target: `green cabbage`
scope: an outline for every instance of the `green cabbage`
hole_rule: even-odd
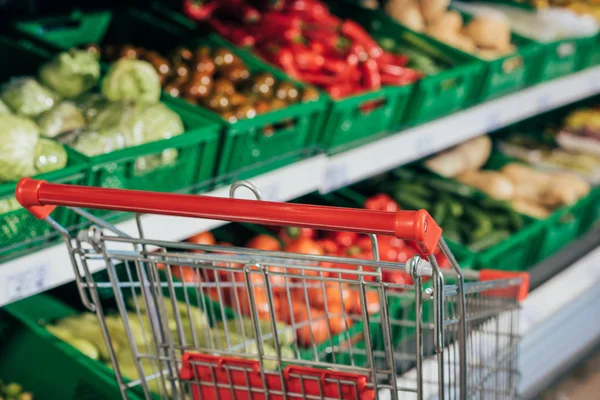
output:
[[[43,113],[38,117],[37,122],[41,130],[41,133],[48,137],[54,137],[63,133],[83,127],[85,124],[85,120],[83,114],[72,101],[63,101],[52,109]]]
[[[96,85],[100,76],[100,64],[96,56],[91,53],[84,50],[73,49],[67,52],[60,53],[53,59],[42,66],[39,72],[40,79],[43,84],[52,89],[65,98],[74,98],[88,91]]]
[[[154,68],[150,63],[144,61],[132,59],[122,59],[112,64],[107,74],[104,78],[101,86],[102,94],[108,99],[112,101],[121,100],[131,100],[142,103],[155,103],[159,101],[161,89],[160,80],[158,74]]]
[[[0,114],[10,114],[11,112],[11,111],[5,103],[0,100]]]
[[[81,153],[91,157],[108,153],[125,148],[125,141],[122,132],[117,128],[112,128],[101,132],[85,130],[79,133],[69,145]]]
[[[1,99],[16,113],[28,117],[35,117],[43,112],[53,108],[57,100],[57,96],[52,92],[38,83],[34,78],[14,78],[3,86],[0,95]]]
[[[34,175],[36,173],[34,161],[39,129],[32,121],[21,117],[9,114],[0,114],[0,181],[8,181],[17,180],[23,177]]]
[[[182,121],[178,114],[173,111],[162,103],[144,106],[138,113],[134,125],[134,131],[142,133],[144,143],[170,138],[184,133],[184,126]]]
[[[35,150],[35,167],[37,173],[45,173],[64,168],[67,163],[67,154],[62,144],[59,143],[53,140],[43,138],[39,138]]]
[[[137,116],[141,107],[129,101],[119,101],[117,102],[109,102],[103,107],[99,108],[95,117],[88,123],[88,129],[92,131],[96,131],[101,133],[105,131],[115,132],[119,132],[122,137],[124,147],[128,147],[138,145],[144,142],[143,132],[139,129],[135,129],[136,121]]]
[[[97,93],[87,93],[75,99],[75,103],[82,113],[87,121],[91,120],[108,104],[108,100],[101,94]]]
[[[0,199],[0,214],[8,213],[9,212],[22,208],[20,204],[16,199],[15,197],[8,197],[6,198]]]

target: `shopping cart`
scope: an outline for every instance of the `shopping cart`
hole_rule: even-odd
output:
[[[44,219],[63,234],[73,264],[76,281],[83,305],[96,313],[104,336],[105,349],[124,398],[265,399],[371,399],[375,398],[506,399],[516,398],[519,301],[528,294],[528,275],[495,271],[462,271],[441,237],[441,230],[425,210],[394,213],[343,208],[63,185],[25,178],[18,183],[16,194],[18,201],[37,217]],[[320,255],[315,251],[304,254],[145,239],[141,215],[148,213],[271,225],[358,232],[370,235],[374,259],[367,260]],[[418,243],[423,257],[414,254],[405,264],[378,261],[378,235],[391,235]],[[139,237],[134,238],[78,207],[135,212]],[[68,206],[91,221],[92,226],[73,235],[49,217],[55,206]],[[434,256],[439,250],[447,256],[453,268],[441,271]],[[386,281],[385,276],[401,273],[408,277],[404,283]]]

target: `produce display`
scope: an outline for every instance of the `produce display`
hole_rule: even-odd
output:
[[[391,18],[415,31],[425,33],[451,46],[485,59],[495,59],[512,53],[517,49],[511,42],[511,33],[510,26],[506,20],[496,14],[478,15],[466,22],[460,12],[448,9],[449,0],[389,0],[385,5],[385,11]]]
[[[29,392],[24,391],[21,385],[15,382],[9,383],[5,383],[0,379],[0,400],[33,400],[34,396]]]
[[[543,219],[549,216],[552,211],[562,206],[575,204],[581,198],[587,196],[590,191],[590,184],[573,173],[561,172],[545,172],[517,162],[506,162],[498,169],[481,168],[488,162],[489,153],[489,146],[485,148],[487,152],[482,153],[482,147],[483,141],[476,139],[448,151],[425,162],[425,166],[436,172],[440,173],[445,169],[441,167],[445,164],[452,164],[453,159],[462,159],[464,164],[450,175],[463,184],[476,188],[496,200],[509,202],[516,211],[535,218]]]
[[[280,80],[268,72],[253,73],[243,61],[230,50],[226,48],[212,48],[201,44],[193,49],[181,46],[173,49],[166,57],[155,51],[129,45],[108,45],[101,47],[92,43],[83,47],[88,51],[101,56],[104,61],[119,64],[124,71],[139,59],[147,62],[146,66],[152,66],[158,75],[163,90],[172,97],[180,97],[190,103],[206,107],[217,113],[226,120],[233,123],[238,120],[252,118],[257,115],[284,108],[292,104],[317,100],[320,93],[312,87],[301,88],[289,81]],[[114,91],[121,87],[127,87],[126,83],[114,80]],[[152,92],[147,96],[158,97],[159,93]],[[111,92],[103,83],[103,91]],[[153,84],[153,88],[159,87]]]
[[[187,15],[196,20],[207,20],[210,27],[222,36],[240,46],[251,46],[260,57],[284,70],[289,76],[300,81],[318,86],[327,92],[333,99],[339,99],[363,92],[378,90],[384,85],[407,85],[416,81],[422,75],[407,66],[408,56],[385,52],[362,26],[351,20],[343,20],[330,13],[326,4],[318,0],[293,0],[261,6],[248,1],[241,1],[233,8],[227,2],[215,1],[205,5],[188,6]]]
[[[477,198],[475,190],[469,186],[453,181],[431,175],[415,169],[403,167],[397,169],[382,183],[377,183],[367,191],[380,191],[390,194],[403,209],[425,209],[429,211],[434,219],[442,228],[444,237],[452,242],[465,245],[472,251],[482,251],[506,239],[513,233],[521,229],[524,224],[523,218],[517,213],[506,202],[489,199]]]
[[[566,117],[562,128],[556,136],[556,141],[560,146],[566,150],[589,154],[596,157],[600,156],[600,108],[597,107],[593,108],[588,108],[578,109],[572,112]]]
[[[171,300],[166,299],[167,325],[173,335],[178,335],[181,327],[181,332],[191,342],[196,338],[197,342],[196,347],[210,351],[211,349],[226,350],[233,353],[259,354],[250,319],[241,318],[216,323],[211,326],[207,314],[198,308],[179,302],[172,304]],[[110,354],[106,346],[98,320],[94,313],[85,312],[61,319],[45,327],[50,333],[74,347],[89,358],[102,362],[112,369]],[[119,314],[105,315],[106,326],[109,332],[121,374],[131,380],[138,379],[139,375],[137,371],[122,319]],[[137,298],[132,297],[127,301],[132,310],[141,310],[141,316],[134,311],[128,311],[128,322],[136,345],[140,352],[152,352],[155,345],[151,342],[152,332],[145,310],[144,301],[141,297]],[[278,321],[277,328],[283,357],[293,359],[294,353],[291,346],[294,341],[294,331],[288,326]],[[265,321],[261,327],[264,341],[262,348],[265,355],[277,356],[273,341],[271,322]],[[158,371],[160,367],[152,360],[145,358],[142,362],[144,373],[148,374]],[[159,392],[160,388],[158,381],[154,380],[149,383],[151,390]],[[266,360],[265,368],[275,369],[278,363]],[[177,307],[178,319],[173,314],[173,306]]]

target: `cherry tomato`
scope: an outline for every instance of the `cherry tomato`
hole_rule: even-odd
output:
[[[258,249],[268,251],[279,251],[282,247],[280,242],[274,237],[270,235],[264,234],[259,234],[251,239],[247,244],[246,242],[246,247],[249,248]]]
[[[292,242],[302,239],[312,239],[316,237],[316,230],[309,228],[287,227],[282,227],[279,233],[279,236],[286,245]]]
[[[295,326],[298,326],[296,333],[299,344],[305,347],[308,347],[314,343],[321,343],[329,338],[329,326],[327,320],[327,316],[324,311],[313,309],[309,310],[303,309],[305,310],[297,312],[294,318]]]
[[[316,241],[316,242],[323,250],[325,255],[337,255],[339,251],[339,247],[337,243],[332,239],[328,238],[324,238]]]
[[[207,245],[213,245],[217,242],[216,241],[212,233],[207,231],[208,232],[203,232],[195,235],[187,239],[188,242],[196,244]]]

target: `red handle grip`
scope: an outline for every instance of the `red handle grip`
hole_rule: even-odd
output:
[[[392,235],[404,239],[416,241],[427,256],[433,252],[441,236],[441,229],[425,210],[411,211],[386,212],[347,208],[307,205],[201,196],[102,188],[60,184],[54,184],[25,177],[17,183],[16,196],[18,202],[39,218],[45,218],[52,210],[43,206],[67,206],[155,214],[214,219],[235,222],[245,222],[270,225],[303,227],[328,230],[349,231],[382,235]]]

